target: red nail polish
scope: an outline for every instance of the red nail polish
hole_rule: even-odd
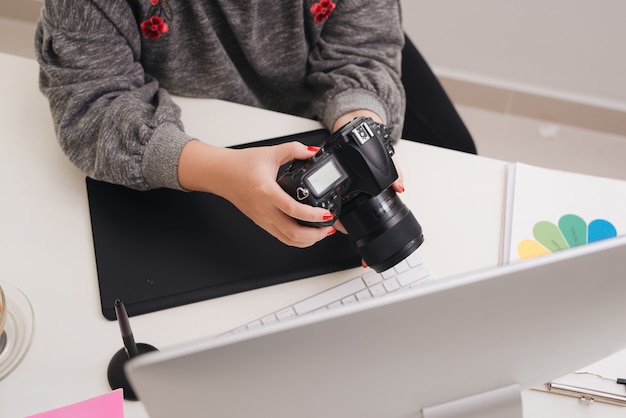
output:
[[[328,220],[332,220],[334,217],[332,213],[327,213],[329,214],[324,214],[322,218],[324,221]]]
[[[331,236],[332,235],[335,233],[336,233],[336,229],[335,228],[331,228],[327,234],[327,236]]]
[[[307,147],[308,151],[314,152],[318,152],[320,149],[320,147],[314,146],[309,146]]]

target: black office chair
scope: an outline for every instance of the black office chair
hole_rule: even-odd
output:
[[[405,44],[402,54],[402,81],[406,91],[406,99],[407,103],[402,138],[450,149],[476,154],[477,150],[471,135],[454,107],[447,94],[430,68],[411,40],[405,34]]]

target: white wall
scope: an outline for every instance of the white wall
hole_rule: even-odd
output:
[[[406,31],[438,75],[534,93],[617,110],[626,110],[626,0],[401,0]]]

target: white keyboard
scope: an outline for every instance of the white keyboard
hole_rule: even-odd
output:
[[[430,273],[417,252],[413,252],[410,256],[392,268],[381,273],[377,273],[371,269],[363,270],[363,273],[343,283],[314,295],[233,330],[229,333],[236,333],[256,328],[325,310],[332,309],[369,299],[381,297],[390,293],[414,287],[433,279]]]

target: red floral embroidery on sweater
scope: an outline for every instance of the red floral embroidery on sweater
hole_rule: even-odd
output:
[[[140,23],[140,28],[142,33],[146,38],[155,40],[160,38],[165,33],[169,32],[169,24],[165,21],[164,17],[171,21],[172,19],[172,13],[167,0],[150,0],[151,6],[148,12],[148,17]]]
[[[161,17],[157,16],[153,16],[143,21],[140,25],[143,35],[150,39],[159,39],[163,33],[167,33],[169,30],[169,26]]]
[[[331,0],[320,0],[312,5],[310,8],[310,12],[314,15],[314,21],[317,23],[321,23],[328,18],[337,5]]]

